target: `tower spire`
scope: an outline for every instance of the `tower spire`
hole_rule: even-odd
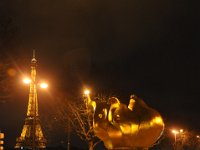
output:
[[[35,49],[33,49],[33,54],[32,61],[31,59],[32,64],[36,64],[37,61],[35,55]]]
[[[33,49],[33,58],[35,58],[35,49]]]

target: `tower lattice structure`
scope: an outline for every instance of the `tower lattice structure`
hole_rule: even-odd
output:
[[[37,89],[36,71],[37,61],[35,58],[35,53],[33,53],[33,57],[31,61],[31,78],[29,94],[28,105],[27,112],[25,120],[25,125],[24,123],[23,128],[20,136],[16,139],[16,143],[15,148],[18,149],[30,149],[37,150],[46,148],[46,140],[43,134],[39,117],[38,108]]]

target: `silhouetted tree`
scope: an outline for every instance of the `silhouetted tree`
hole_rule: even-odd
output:
[[[65,102],[61,102],[63,103],[59,105],[59,109],[58,113],[59,118],[63,120],[66,124],[66,127],[68,124],[66,123],[70,123],[71,129],[72,130],[74,130],[79,137],[88,144],[89,150],[93,150],[94,148],[100,141],[96,136],[94,133],[93,126],[93,116],[92,112],[88,108],[87,104],[84,99],[85,98],[81,98],[79,99],[74,101],[70,101],[66,99]]]

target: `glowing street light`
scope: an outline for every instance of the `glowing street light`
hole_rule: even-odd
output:
[[[28,84],[32,83],[31,82],[31,79],[30,79],[26,77],[26,78],[23,79],[23,83]]]
[[[44,89],[48,88],[48,84],[46,83],[42,83],[41,82],[40,87]]]
[[[89,109],[89,105],[93,107],[93,111],[95,111],[96,106],[96,102],[92,101],[90,95],[91,91],[90,93],[90,90],[86,89],[83,91],[84,95],[83,93],[83,98],[85,103],[88,115],[90,116],[92,115],[88,113],[92,113]]]
[[[86,107],[87,112],[89,115],[89,108],[88,107],[90,106],[88,106],[91,102],[90,94],[90,90],[86,89],[85,89],[83,93],[85,94],[83,96]]]
[[[172,132],[174,135],[178,134],[179,132],[178,131],[173,129]]]
[[[83,93],[84,93],[83,96],[85,100],[86,104],[87,106],[91,100],[90,97],[90,90],[86,89],[85,89]]]
[[[83,93],[85,94],[83,95],[86,105],[87,108],[88,106],[88,105],[91,101],[90,94],[90,90],[86,89],[85,89]]]
[[[40,83],[39,82],[39,86],[43,89],[44,89],[48,88],[48,84],[44,82]],[[29,84],[33,81],[29,78],[27,77],[23,79],[23,83],[28,84]]]
[[[180,129],[179,132],[182,133],[183,133],[183,129]]]
[[[174,129],[171,131],[174,135],[174,141],[175,139],[174,144],[176,150],[176,139],[178,133],[180,133],[176,130]]]
[[[84,95],[87,95],[87,97],[90,93],[91,92],[87,89],[85,90],[84,91]]]

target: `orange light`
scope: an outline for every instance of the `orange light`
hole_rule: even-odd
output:
[[[180,129],[180,133],[183,133],[183,129]]]
[[[178,134],[179,132],[176,130],[172,130],[173,135],[174,134]]]
[[[84,92],[85,95],[89,95],[90,93],[90,92],[87,88]]]
[[[25,84],[30,84],[31,83],[31,79],[27,78],[24,78],[23,81]]]
[[[4,137],[4,133],[1,133],[0,131],[0,139],[3,139]]]
[[[46,83],[42,83],[41,82],[40,87],[44,89],[48,88],[48,84]]]

